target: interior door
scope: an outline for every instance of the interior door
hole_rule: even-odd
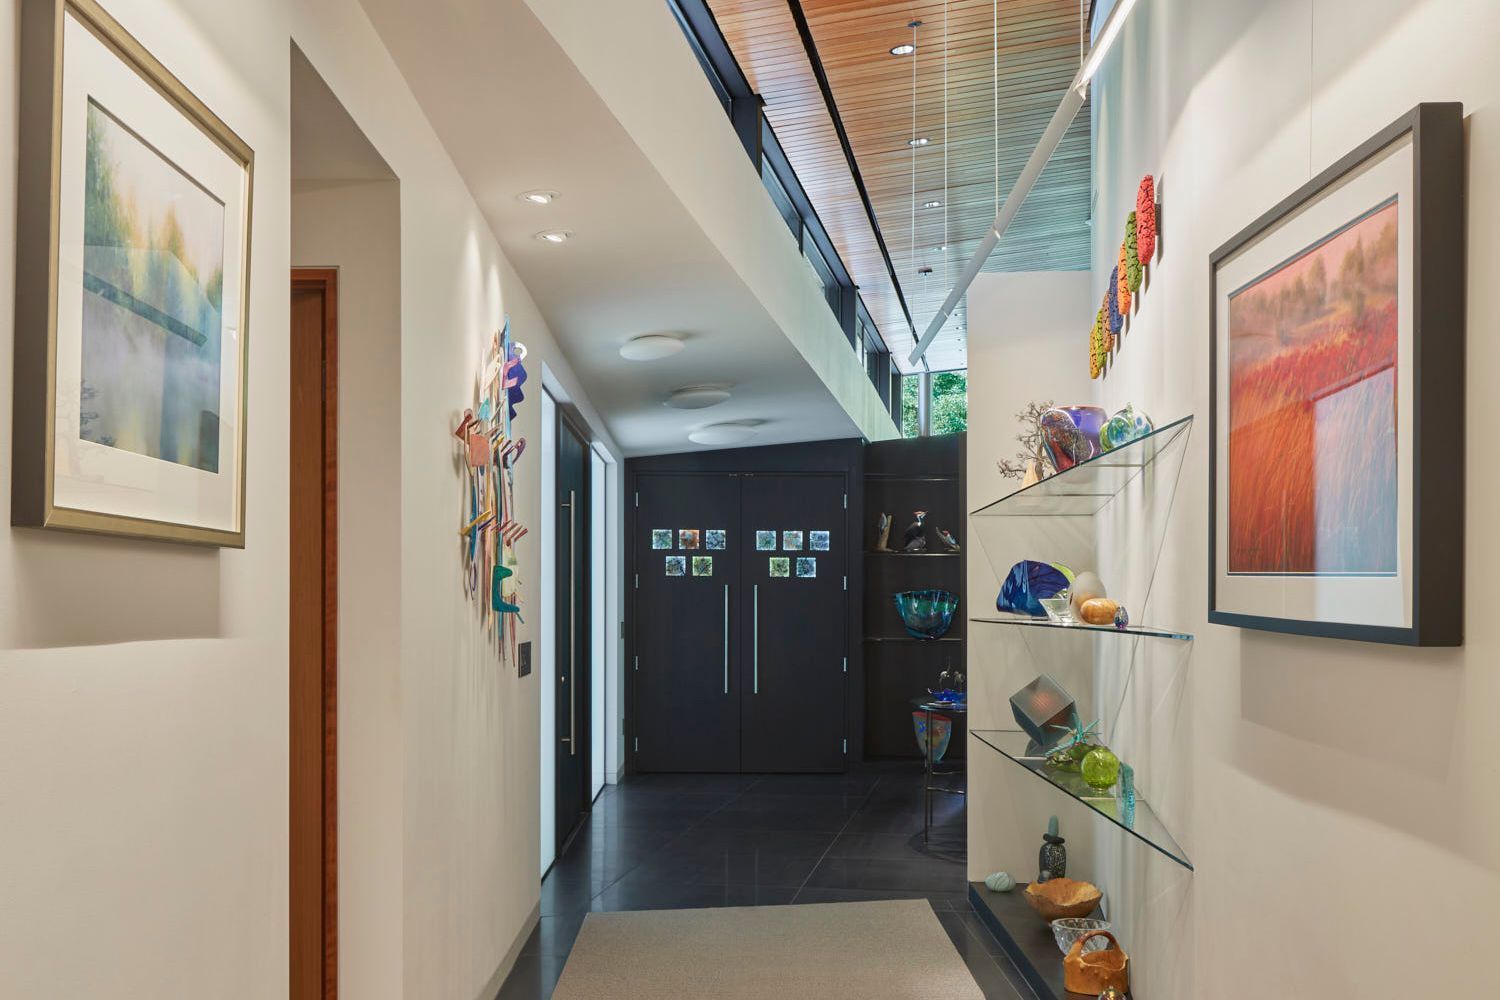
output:
[[[589,540],[590,536],[589,449],[584,437],[559,410],[556,476],[557,528],[557,672],[559,684],[556,701],[556,828],[559,853],[581,822],[590,805],[589,783],[592,760],[589,744],[591,699],[590,670],[590,631]]]
[[[753,772],[831,772],[844,770],[848,635],[847,578],[849,544],[843,475],[757,475],[743,477],[741,551],[746,565],[741,603],[744,626],[740,650],[745,666],[740,675],[742,770]]]
[[[649,475],[637,478],[638,503],[633,540],[638,578],[635,617],[636,765],[640,771],[731,772],[740,770],[738,667],[733,616],[740,588],[740,477],[727,474]]]

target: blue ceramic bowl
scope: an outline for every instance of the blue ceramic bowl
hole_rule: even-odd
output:
[[[953,615],[959,604],[959,595],[940,589],[899,592],[892,597],[896,608],[908,633],[917,638],[926,639],[938,639],[950,630]]]

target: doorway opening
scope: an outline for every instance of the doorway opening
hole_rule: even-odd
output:
[[[368,540],[400,538],[400,182],[301,51],[291,47],[291,212],[290,649],[289,998],[296,1000],[373,996],[401,977],[401,922],[390,885],[401,873],[401,786],[389,778],[401,761],[400,662],[400,549],[395,543],[368,544]]]

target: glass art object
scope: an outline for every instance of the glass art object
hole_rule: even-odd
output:
[[[669,577],[681,577],[686,575],[687,570],[686,557],[680,556],[669,556],[665,558],[665,575]]]
[[[1013,716],[1035,745],[1042,748],[1058,745],[1064,736],[1059,733],[1059,728],[1069,731],[1080,722],[1073,697],[1048,675],[1042,674],[1010,697]]]
[[[790,576],[790,559],[787,557],[770,557],[768,561],[768,568],[769,576],[773,578],[786,578]]]
[[[1108,597],[1107,592],[1101,579],[1092,571],[1082,571],[1073,577],[1069,590],[1072,617],[1084,621],[1081,611],[1083,604],[1089,600]]]
[[[1132,403],[1128,405],[1109,418],[1101,430],[1099,437],[1102,451],[1107,452],[1152,433],[1154,426],[1148,415],[1135,409]]]
[[[692,558],[692,575],[695,577],[709,577],[713,575],[713,566],[714,560],[712,556],[696,556]]]
[[[940,588],[896,593],[893,598],[896,609],[908,633],[918,639],[937,639],[947,633],[951,627],[953,615],[959,604],[959,596]]]
[[[831,538],[830,532],[825,530],[815,530],[809,532],[809,549],[815,551],[829,551]]]
[[[912,711],[912,721],[919,752],[930,753],[933,764],[941,761],[950,743],[952,732],[952,719],[935,713],[931,717],[932,723],[930,732],[927,725],[928,713],[924,711]]]
[[[1070,411],[1084,409],[1083,407],[1055,407],[1041,415],[1040,421],[1043,435],[1043,444],[1052,465],[1059,472],[1066,471],[1081,462],[1086,461],[1096,455],[1097,427],[1092,436],[1079,426]],[[1097,407],[1090,407],[1099,417],[1099,425],[1103,423],[1103,410]],[[1093,423],[1091,414],[1089,422]]]
[[[684,550],[695,550],[700,548],[701,534],[699,530],[695,529],[680,529],[678,533],[679,547]]]
[[[1157,240],[1157,227],[1154,179],[1152,175],[1146,174],[1138,186],[1136,208],[1136,225],[1137,257],[1142,264],[1149,264],[1154,259]]]
[[[1113,620],[1113,624],[1116,629],[1122,631],[1128,628],[1130,620],[1129,615],[1126,609],[1123,605],[1118,605],[1114,614]]]
[[[795,559],[795,575],[799,578],[815,578],[817,574],[817,559],[814,557],[799,557]]]
[[[722,550],[726,549],[727,537],[726,531],[722,529],[708,529],[704,531],[704,547],[708,550]]]
[[[1087,917],[1065,917],[1052,921],[1051,926],[1055,941],[1061,951],[1066,954],[1070,951],[1074,943],[1086,935],[1098,931],[1110,930],[1112,926],[1110,922],[1102,919]],[[1107,947],[1107,942],[1101,938],[1094,938],[1085,943],[1083,952],[1102,950]]]
[[[782,549],[786,551],[799,551],[803,549],[804,545],[804,536],[802,531],[796,531],[784,530],[782,533]]]
[[[775,551],[777,538],[775,530],[757,530],[755,533],[755,546],[757,551]]]
[[[1042,617],[1047,613],[1040,599],[1053,598],[1070,588],[1073,577],[1072,571],[1065,566],[1034,560],[1022,560],[1013,566],[1007,576],[996,599],[996,607],[998,611]]]
[[[1049,818],[1047,831],[1043,836],[1044,843],[1039,850],[1039,882],[1045,882],[1053,878],[1062,878],[1066,876],[1067,862],[1067,854],[1065,844],[1065,838],[1059,835],[1058,818],[1054,816]]]
[[[673,546],[673,533],[671,529],[652,529],[652,548],[655,550],[670,550]]]
[[[1066,590],[1053,597],[1039,599],[1048,619],[1052,624],[1065,625],[1073,623],[1070,608],[1070,601]]]
[[[927,544],[925,534],[924,523],[927,512],[923,510],[913,511],[916,520],[906,529],[903,538],[903,546],[902,551],[909,553],[925,551]]]
[[[1092,749],[1083,757],[1080,770],[1084,780],[1089,786],[1097,791],[1107,791],[1115,785],[1118,780],[1121,766],[1118,757],[1106,747],[1100,746]]]
[[[1128,764],[1121,764],[1120,779],[1121,823],[1128,828],[1134,827],[1137,802],[1133,767]]]
[[[960,544],[954,535],[948,530],[944,528],[938,528],[937,533],[946,551],[956,553],[961,551]]]

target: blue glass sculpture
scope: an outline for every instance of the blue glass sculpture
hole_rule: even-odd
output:
[[[908,633],[919,639],[936,639],[946,634],[951,626],[952,617],[959,604],[959,596],[940,588],[896,593],[893,597],[895,607]]]
[[[1148,415],[1135,409],[1133,404],[1129,404],[1109,419],[1100,430],[1099,439],[1102,450],[1107,452],[1152,433],[1154,426]]]
[[[1056,596],[1071,585],[1073,574],[1067,567],[1040,561],[1023,560],[1012,567],[997,596],[996,607],[999,611],[1043,617],[1046,613],[1039,600]]]

